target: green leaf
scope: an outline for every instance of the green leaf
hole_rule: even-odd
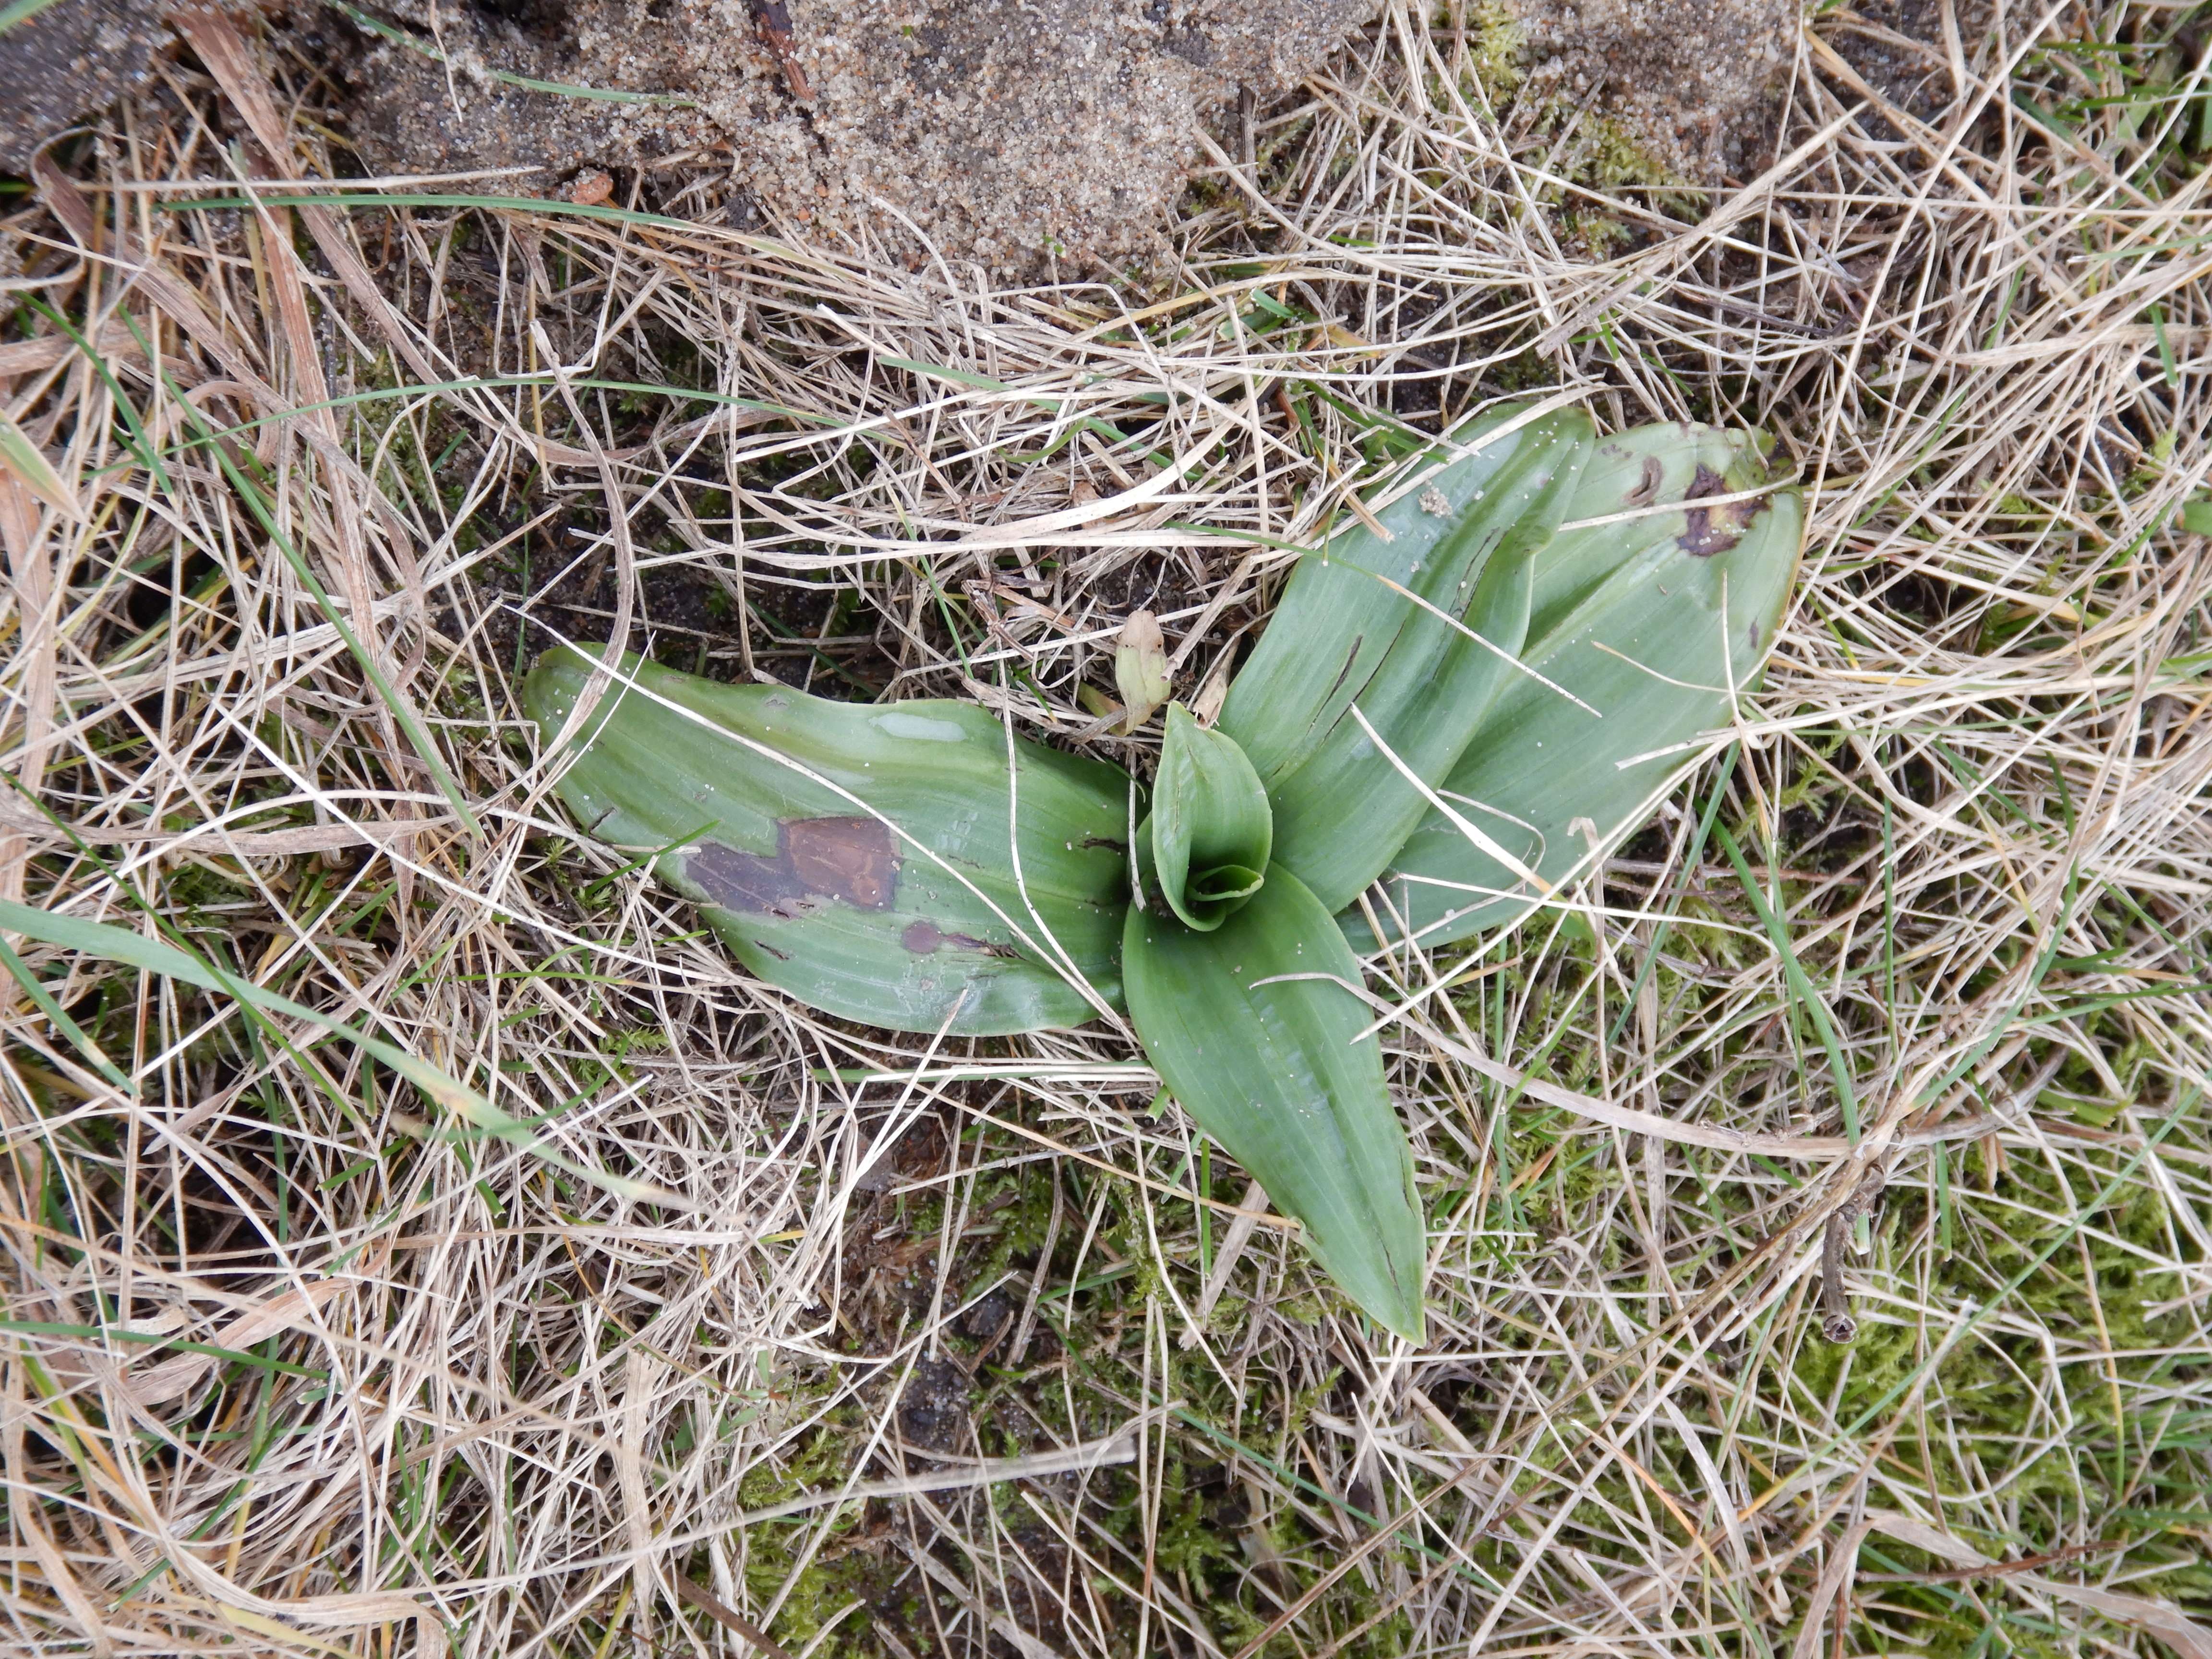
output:
[[[1698,734],[1726,724],[1735,694],[1754,684],[1789,597],[1802,540],[1802,495],[1780,488],[1741,502],[1697,505],[1769,483],[1761,434],[1667,423],[1602,440],[1575,490],[1568,520],[1612,520],[1561,530],[1536,561],[1525,663],[1560,690],[1518,676],[1502,690],[1423,820],[1389,866],[1386,930],[1396,937],[1401,926],[1432,946],[1521,919],[1548,893],[1637,830],[1697,752]],[[1365,921],[1348,913],[1344,925],[1356,945],[1373,943]]]
[[[578,756],[556,786],[571,814],[595,840],[653,856],[658,874],[697,903],[722,941],[758,976],[832,1015],[893,1029],[982,1036],[1077,1025],[1119,1006],[1121,915],[1126,895],[1130,781],[1116,769],[1011,737],[993,716],[971,704],[935,700],[871,705],[832,702],[775,685],[725,685],[629,657],[575,738]],[[564,647],[541,656],[524,685],[524,705],[550,743],[568,720],[597,664]]]
[[[0,33],[6,33],[57,3],[57,0],[12,0],[10,3],[0,9]]]
[[[1182,704],[1169,706],[1160,767],[1154,783],[1152,816],[1139,830],[1141,895],[1147,902],[1158,896],[1190,927],[1210,932],[1248,902],[1265,881],[1273,837],[1270,803],[1249,760],[1232,738],[1200,726]]]
[[[261,1016],[279,1015],[302,1021],[350,1042],[410,1081],[432,1101],[487,1133],[519,1146],[550,1164],[620,1196],[693,1209],[688,1201],[650,1184],[612,1176],[550,1153],[530,1126],[500,1110],[479,1093],[404,1048],[365,1033],[349,1024],[221,969],[194,953],[126,928],[58,914],[12,901],[0,900],[0,927],[83,955],[115,962],[234,999]]]
[[[1302,561],[1262,638],[1231,686],[1218,723],[1249,754],[1275,808],[1275,860],[1297,873],[1331,909],[1344,906],[1379,874],[1429,807],[1420,787],[1442,781],[1472,737],[1493,696],[1513,678],[1527,623],[1533,560],[1560,520],[1589,449],[1590,425],[1578,410],[1563,410],[1506,430],[1526,410],[1506,408],[1461,428],[1403,474],[1401,495],[1378,514],[1390,540],[1358,525]]]
[[[1713,831],[1778,954],[1790,992],[1812,1020],[1827,1059],[1840,1109],[1845,1138],[1856,1146],[1860,1137],[1860,1115],[1852,1067],[1826,1003],[1813,984],[1792,945],[1786,921],[1768,902],[1741,848],[1725,823],[1715,823]]]
[[[1368,1010],[1355,993],[1361,970],[1327,909],[1297,877],[1278,862],[1251,900],[1210,933],[1189,930],[1159,908],[1128,911],[1122,954],[1130,1012],[1150,1057],[1174,1097],[1262,1186],[1280,1212],[1301,1223],[1310,1250],[1350,1298],[1379,1323],[1417,1342],[1422,1339],[1425,1239],[1407,1138],[1391,1103],[1376,1037],[1360,1036]]]

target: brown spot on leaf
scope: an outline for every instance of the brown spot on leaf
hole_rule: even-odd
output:
[[[1013,957],[1017,953],[1010,947],[961,933],[945,933],[927,918],[913,921],[902,933],[902,944],[908,951],[918,955],[932,954],[944,947],[973,951],[993,957]]]
[[[810,891],[842,898],[862,908],[885,909],[892,903],[899,866],[894,836],[889,826],[871,817],[838,817],[787,821],[779,825],[780,848],[795,873]]]
[[[867,910],[890,908],[896,893],[899,861],[890,829],[871,817],[801,818],[778,823],[779,851],[774,858],[747,853],[718,842],[705,842],[685,855],[684,875],[704,892],[707,902],[729,910],[795,919],[816,913],[838,900]]]
[[[1663,467],[1656,456],[1647,454],[1643,458],[1638,483],[1625,494],[1623,499],[1626,506],[1632,507],[1644,507],[1655,501],[1663,479]]]
[[[1751,522],[1768,506],[1765,497],[1725,503],[1711,507],[1690,507],[1686,514],[1686,532],[1676,539],[1679,546],[1693,556],[1708,557],[1730,550],[1739,543]],[[1685,499],[1686,502],[1729,493],[1723,477],[1701,463]]]
[[[685,854],[684,875],[703,890],[708,902],[734,911],[791,917],[803,913],[797,907],[805,896],[805,890],[781,856],[773,859],[743,852],[718,842],[707,842]]]

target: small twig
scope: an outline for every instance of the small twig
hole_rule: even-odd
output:
[[[672,1576],[675,1591],[680,1600],[696,1607],[726,1627],[769,1659],[793,1659],[787,1650],[707,1589],[678,1573]]]
[[[1847,1201],[1828,1218],[1824,1230],[1822,1259],[1824,1316],[1821,1333],[1830,1341],[1842,1346],[1855,1340],[1858,1323],[1850,1312],[1844,1277],[1844,1241],[1857,1220],[1878,1209],[1886,1181],[1886,1172],[1878,1166],[1869,1171]]]
[[[1966,1582],[2037,1570],[2086,1555],[2126,1549],[2133,1540],[2124,1539],[2106,1539],[2008,1561],[1993,1562],[1977,1566],[1913,1573],[1862,1575],[1860,1583],[1930,1583]]]
[[[791,21],[785,0],[751,0],[750,9],[759,34],[775,58],[784,75],[793,98],[799,102],[810,101],[813,96],[809,82],[795,56]]]

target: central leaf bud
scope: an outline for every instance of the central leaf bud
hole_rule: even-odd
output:
[[[1161,898],[1177,918],[1194,929],[1212,932],[1261,890],[1273,848],[1273,815],[1264,787],[1242,748],[1224,733],[1203,727],[1180,702],[1168,708],[1161,762],[1154,786],[1152,814],[1137,833],[1138,878],[1145,902]]]

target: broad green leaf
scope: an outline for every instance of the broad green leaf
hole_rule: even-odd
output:
[[[1505,431],[1524,411],[1508,408],[1464,426],[1405,474],[1402,494],[1378,514],[1389,540],[1357,524],[1301,562],[1258,646],[1231,685],[1218,725],[1249,754],[1274,806],[1275,860],[1297,873],[1332,910],[1346,903],[1379,874],[1428,808],[1425,796],[1399,768],[1431,786],[1449,773],[1500,687],[1518,677],[1512,665],[1527,628],[1531,562],[1558,523],[1588,453],[1591,428],[1580,411],[1561,410]]]
[[[1258,890],[1265,879],[1273,842],[1270,804],[1249,762],[1232,738],[1200,726],[1180,703],[1169,706],[1160,765],[1154,783],[1152,815],[1139,830],[1139,884],[1146,903],[1160,897],[1189,927],[1206,932],[1218,927]]]
[[[1265,1189],[1280,1212],[1301,1223],[1309,1249],[1351,1299],[1381,1324],[1417,1342],[1422,1339],[1425,1240],[1407,1139],[1391,1103],[1376,1037],[1359,1037],[1369,1014],[1353,991],[1361,971],[1329,913],[1298,878],[1278,862],[1252,899],[1212,932],[1191,931],[1159,907],[1128,912],[1124,939],[1124,971],[1131,1014],[1152,1062],[1174,1097]]]
[[[1126,890],[1130,782],[1118,769],[1010,737],[993,715],[971,704],[935,700],[871,705],[833,702],[774,685],[728,686],[630,658],[580,731],[577,757],[556,786],[574,819],[597,841],[652,855],[659,874],[696,902],[726,945],[758,976],[835,1015],[892,1029],[987,1036],[1080,1024],[1119,1004],[1118,945]],[[542,655],[523,687],[526,708],[550,742],[582,695],[593,660],[565,647]]]
[[[234,999],[260,1014],[295,1019],[349,1041],[407,1079],[434,1102],[486,1133],[522,1147],[550,1165],[620,1196],[690,1209],[696,1206],[657,1187],[578,1164],[551,1152],[532,1126],[504,1113],[477,1091],[398,1045],[369,1036],[349,1024],[221,969],[193,953],[127,928],[56,913],[12,901],[0,900],[0,927],[85,956],[118,963]]]
[[[1693,757],[1697,735],[1727,723],[1735,694],[1755,684],[1790,593],[1802,538],[1802,495],[1783,488],[1741,503],[1696,504],[1769,483],[1761,434],[1671,424],[1639,428],[1600,442],[1568,508],[1568,521],[1637,515],[1559,533],[1537,559],[1525,662],[1588,708],[1528,677],[1516,678],[1500,694],[1438,793],[1445,811],[1431,809],[1394,860],[1385,882],[1390,934],[1404,927],[1433,945],[1522,918],[1543,896],[1634,832]],[[1347,912],[1346,933],[1364,949],[1373,942],[1364,921]]]

